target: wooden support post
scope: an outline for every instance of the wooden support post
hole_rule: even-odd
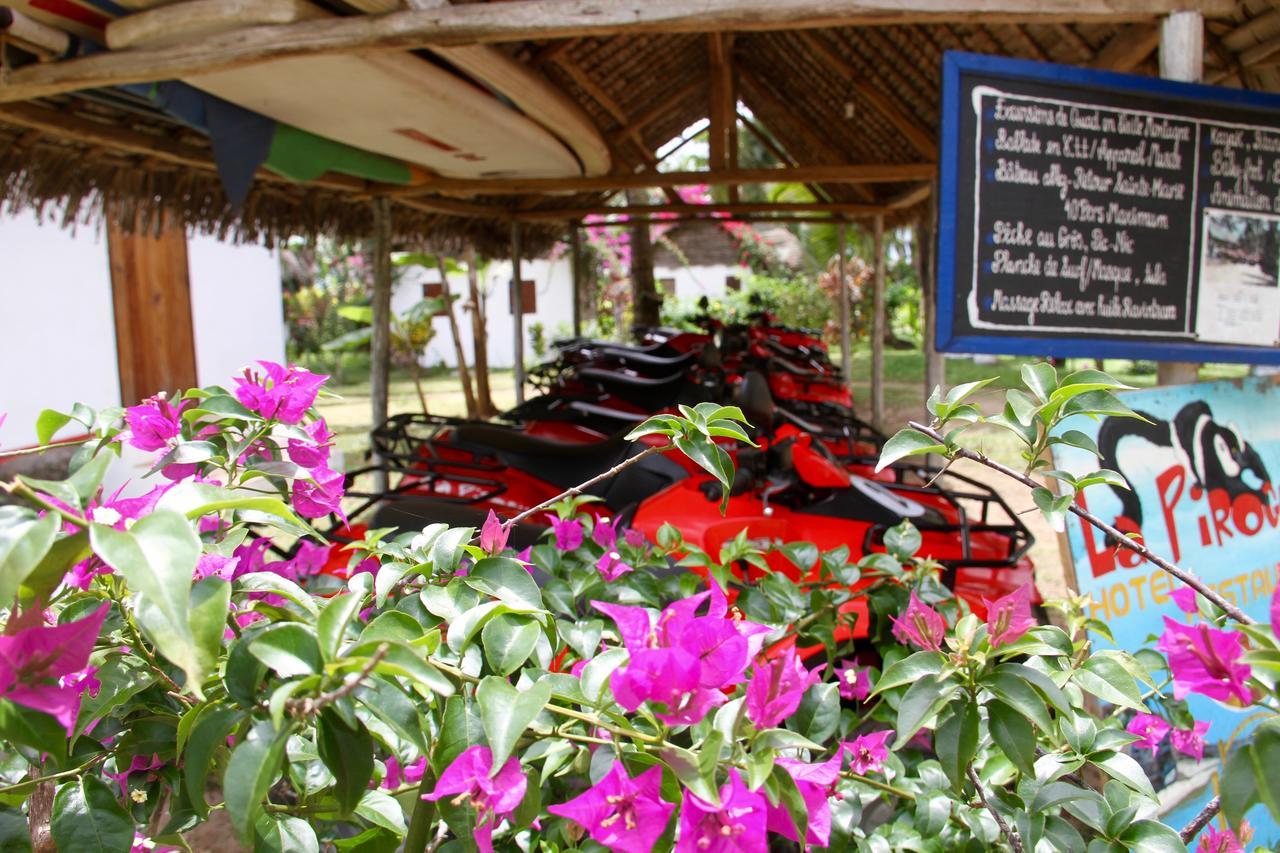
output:
[[[1199,82],[1203,77],[1204,27],[1201,12],[1174,12],[1163,19],[1160,28],[1159,65],[1161,77],[1187,82]],[[1190,384],[1198,381],[1199,365],[1191,362],[1161,362],[1158,367],[1158,384],[1163,385]]]
[[[922,222],[917,225],[915,247],[919,260],[920,279],[924,305],[924,325],[925,391],[926,399],[935,387],[945,384],[945,357],[936,350],[937,321],[939,312],[947,309],[937,303],[936,239],[937,229],[937,195],[932,193],[931,202]]]
[[[875,427],[883,430],[885,419],[884,375],[885,371],[884,344],[886,328],[886,293],[884,243],[884,215],[875,215],[873,249],[875,267],[873,299],[873,319],[871,333],[871,376],[872,422]]]
[[[520,222],[513,222],[511,236],[512,272],[510,300],[513,322],[513,372],[515,383],[515,401],[518,406],[524,402],[525,369],[524,364],[524,327],[523,320],[522,263],[523,250],[522,239],[522,227]]]
[[[846,224],[842,221],[837,226],[837,287],[835,297],[838,301],[840,330],[841,354],[841,366],[844,376],[844,380],[851,388],[853,381],[851,366],[851,353],[852,345],[850,307],[850,295],[846,286],[847,265],[846,258]]]
[[[571,222],[570,241],[572,284],[572,333],[574,337],[580,337],[582,333],[583,271],[583,261],[581,247],[581,221]]]
[[[382,198],[373,200],[374,228],[373,243],[374,255],[373,264],[374,280],[372,307],[373,324],[371,338],[370,384],[372,426],[375,430],[389,418],[389,388],[392,269],[391,260],[391,227],[390,200]],[[387,475],[385,470],[375,473],[374,491],[385,492],[389,486]],[[382,461],[375,457],[374,462]]]

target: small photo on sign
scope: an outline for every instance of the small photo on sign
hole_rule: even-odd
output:
[[[1202,340],[1258,345],[1275,345],[1280,339],[1280,282],[1276,279],[1280,260],[1280,216],[1208,208],[1203,213],[1198,305],[1196,335]]]

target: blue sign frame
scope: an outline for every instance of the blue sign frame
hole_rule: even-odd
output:
[[[1123,358],[1174,361],[1280,364],[1280,347],[1251,346],[1159,340],[1145,341],[1122,340],[1112,337],[1045,335],[990,335],[957,333],[954,322],[957,288],[957,259],[957,212],[960,169],[961,97],[962,76],[970,72],[1020,81],[1061,84],[1110,90],[1119,93],[1144,94],[1252,110],[1280,111],[1280,96],[1085,68],[951,51],[943,58],[937,280],[935,308],[937,312],[936,347],[941,351],[1068,357]]]

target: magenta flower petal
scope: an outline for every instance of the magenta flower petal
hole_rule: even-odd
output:
[[[760,728],[773,728],[789,718],[798,708],[806,690],[820,678],[820,672],[807,670],[797,655],[794,645],[787,647],[782,655],[765,663],[758,663],[746,689],[746,706],[748,718]]]
[[[491,555],[496,555],[505,549],[509,536],[509,531],[505,528],[495,512],[491,508],[481,529],[479,543],[482,550]]]
[[[922,649],[939,651],[946,631],[945,621],[937,611],[920,601],[913,589],[911,593],[908,607],[901,618],[893,617],[893,636],[904,644],[909,642]]]
[[[1210,727],[1210,722],[1204,721],[1197,721],[1190,730],[1174,729],[1171,734],[1171,741],[1173,746],[1177,751],[1194,758],[1198,761],[1203,759],[1205,746],[1204,736]]]
[[[177,407],[172,406],[162,393],[146,399],[138,405],[126,408],[125,419],[129,432],[128,442],[131,446],[146,451],[167,450],[172,442],[181,436],[181,414],[191,401],[181,401]]]
[[[1194,615],[1198,612],[1197,595],[1194,589],[1184,586],[1171,591],[1170,595],[1177,607],[1185,613]]]
[[[1031,586],[1028,582],[1012,592],[993,601],[983,599],[988,614],[987,619],[988,636],[992,647],[996,648],[1014,642],[1023,636],[1036,622],[1031,612]]]
[[[235,379],[237,386],[234,392],[237,399],[242,405],[266,419],[273,419],[285,424],[298,424],[313,404],[320,388],[328,377],[324,375],[319,375],[293,365],[286,367],[275,363],[260,361],[259,365],[264,369],[265,375],[245,370],[244,375]]]
[[[643,532],[629,528],[622,532],[624,540],[627,545],[634,548],[638,548],[644,545],[646,541]]]
[[[613,550],[618,537],[617,521],[610,521],[606,519],[596,519],[592,533],[592,540],[607,551]]]
[[[1135,748],[1143,748],[1148,749],[1154,754],[1171,728],[1168,722],[1161,717],[1147,713],[1137,713],[1126,727],[1126,731],[1141,738],[1133,744]]]
[[[850,771],[861,775],[880,770],[889,753],[887,744],[893,734],[892,730],[883,730],[859,736],[852,741],[843,743],[843,749],[851,758]]]
[[[595,565],[605,582],[612,582],[632,571],[633,567],[623,561],[617,551],[606,551],[599,559]]]
[[[1253,830],[1247,820],[1242,820],[1238,835],[1230,829],[1219,829],[1213,826],[1208,826],[1200,837],[1196,849],[1197,853],[1244,853],[1245,847],[1253,838]]]
[[[806,804],[809,822],[804,842],[825,847],[829,842],[831,826],[829,799],[832,787],[839,776],[842,759],[842,751],[838,750],[831,758],[819,764],[809,764],[788,758],[779,758],[776,763],[790,774]],[[788,811],[781,805],[767,804],[767,829],[794,841],[800,841]]]
[[[425,800],[435,801],[448,796],[453,797],[455,802],[464,802],[476,810],[475,839],[482,850],[492,850],[491,835],[495,825],[519,807],[526,793],[527,781],[516,758],[510,758],[492,778],[493,758],[491,750],[487,746],[475,745],[465,750],[445,769],[432,792],[421,797]]]
[[[652,621],[649,613],[645,608],[597,601],[591,601],[592,606],[612,619],[616,624],[626,649],[633,654],[641,649],[649,647],[649,641],[652,628]]]
[[[38,625],[22,629],[12,635],[0,636],[0,695],[16,703],[53,716],[72,736],[79,709],[81,696],[89,683],[80,679],[73,679],[64,684],[61,677],[81,674],[86,666],[111,605],[104,603],[86,618],[74,622],[50,627]]]
[[[682,802],[678,837],[675,847],[676,853],[766,853],[768,846],[766,832],[768,801],[762,793],[751,791],[742,780],[736,769],[729,769],[729,782],[720,789],[721,806],[717,807],[685,791]]]
[[[584,531],[581,522],[576,519],[556,519],[551,522],[557,548],[563,551],[569,551],[574,550],[582,545],[584,538]]]
[[[859,667],[855,661],[846,660],[841,662],[837,670],[837,682],[841,697],[847,700],[865,701],[869,693],[871,686],[868,668]]]
[[[344,495],[344,474],[325,468],[312,469],[310,480],[299,479],[293,482],[293,508],[305,518],[320,518],[330,514],[342,515],[341,502]]]
[[[659,837],[664,833],[675,806],[660,799],[661,768],[655,766],[633,779],[628,776],[622,763],[616,760],[610,771],[599,783],[568,802],[547,807],[549,813],[573,821],[586,830],[593,840],[621,853],[650,853]]]
[[[1215,629],[1203,623],[1192,626],[1179,623],[1164,616],[1166,629],[1158,643],[1158,649],[1166,655],[1174,682],[1174,697],[1180,700],[1190,693],[1197,693],[1230,705],[1247,706],[1253,702],[1253,692],[1246,683],[1252,673],[1250,665],[1240,662],[1245,649],[1240,633]]]

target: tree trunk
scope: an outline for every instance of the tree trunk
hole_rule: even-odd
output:
[[[465,258],[468,270],[468,283],[473,333],[477,415],[482,418],[489,418],[498,412],[492,398],[489,377],[487,350],[487,336],[484,300],[480,291],[475,249],[468,247]]]
[[[650,229],[650,221],[646,218],[633,219],[631,230],[631,278],[634,306],[634,323],[641,326],[657,326],[660,322],[661,296],[658,294],[653,272],[653,250]],[[627,196],[630,203],[638,203],[639,194],[628,192]]]
[[[473,419],[477,417],[477,406],[465,355],[457,322],[453,309],[451,290],[443,258],[438,253],[435,257],[441,278],[442,293],[446,301],[445,308],[455,352],[459,377],[463,392],[466,410],[468,418]]]
[[[418,353],[413,353],[410,357],[409,367],[411,375],[420,403],[423,414],[429,414],[427,400],[421,380],[421,368],[418,358]]]
[[[56,853],[57,848],[53,841],[50,828],[52,816],[55,787],[52,782],[42,782],[36,785],[28,801],[28,823],[31,846],[33,853]],[[32,774],[39,775],[39,768]]]

